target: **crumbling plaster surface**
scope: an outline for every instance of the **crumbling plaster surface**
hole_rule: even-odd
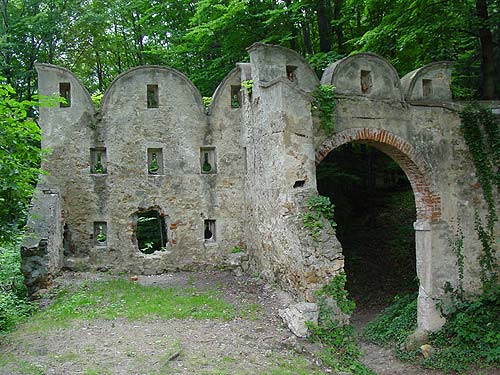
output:
[[[326,134],[310,111],[311,94],[320,82],[308,64],[296,52],[280,47],[256,44],[249,49],[250,63],[239,63],[218,87],[207,112],[198,91],[184,75],[172,69],[155,66],[137,67],[119,76],[105,94],[100,111],[96,113],[86,90],[70,72],[59,67],[39,63],[39,91],[43,96],[57,93],[61,82],[71,83],[71,108],[40,108],[43,146],[53,150],[43,167],[50,173],[41,177],[38,190],[48,189],[57,193],[57,202],[34,205],[32,210],[39,218],[31,221],[35,235],[24,249],[37,249],[46,241],[47,264],[58,265],[42,272],[49,275],[64,267],[70,269],[108,269],[150,274],[179,269],[185,270],[235,265],[231,250],[236,246],[246,250],[252,270],[277,283],[301,300],[314,301],[314,292],[344,268],[342,250],[333,229],[325,219],[320,240],[314,240],[303,224],[307,198],[316,194],[316,165],[333,149],[347,142],[365,142],[377,147],[397,161],[408,176],[415,193],[417,206],[416,239],[417,272],[420,280],[419,328],[433,330],[443,323],[434,306],[446,281],[457,284],[456,260],[448,243],[460,225],[463,231],[466,262],[465,286],[468,291],[477,290],[480,246],[474,227],[474,212],[485,213],[484,203],[471,160],[459,130],[458,106],[450,101],[450,63],[434,63],[410,73],[400,81],[396,71],[385,59],[373,54],[354,55],[334,63],[325,71],[321,83],[337,86],[334,133]],[[139,251],[135,238],[136,213],[152,208],[157,210],[167,221],[169,243],[164,250],[147,256]],[[91,174],[90,149],[105,149],[107,174]],[[204,146],[215,151],[216,173],[201,173],[200,150]],[[161,149],[162,175],[148,175],[148,149]],[[216,241],[204,241],[203,235],[205,219],[216,220]],[[147,108],[147,85],[158,85],[158,108]],[[106,222],[107,238],[105,246],[96,242],[95,222]],[[234,89],[250,78],[253,82],[252,92],[242,88],[238,105],[234,105]],[[35,228],[48,226],[58,228],[49,235]],[[60,227],[65,229],[63,244]]]

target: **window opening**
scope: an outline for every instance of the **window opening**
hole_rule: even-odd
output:
[[[106,152],[106,148],[91,148],[90,151],[91,164],[90,169],[91,174],[106,174],[107,172],[106,164],[107,164]]]
[[[147,150],[148,175],[159,175],[163,174],[163,162],[162,149],[160,148],[151,148]]]
[[[162,216],[158,210],[150,210],[138,214],[137,221],[136,235],[138,247],[141,252],[145,254],[150,254],[156,251],[164,250],[168,240],[167,233],[167,229],[164,216]]]
[[[107,244],[107,226],[106,222],[95,222],[94,225],[94,241],[97,246],[106,246]]]
[[[295,66],[287,65],[286,68],[287,79],[293,82],[296,81],[296,71],[297,67]]]
[[[59,87],[60,97],[64,99],[65,99],[65,101],[60,103],[60,107],[63,108],[67,107],[71,107],[71,86],[69,82],[61,82],[60,84],[59,82]]]
[[[204,238],[205,242],[215,242],[216,238],[215,225],[215,220],[205,220],[204,223]]]
[[[213,147],[202,147],[200,150],[200,156],[201,172],[204,174],[212,174],[216,173],[216,161],[215,148]]]
[[[432,87],[432,80],[428,79],[423,79],[422,82],[422,87],[423,97],[426,98],[431,97],[433,92]]]
[[[147,108],[158,108],[159,106],[159,100],[158,85],[147,85]]]
[[[240,108],[241,106],[241,85],[237,85],[239,86],[231,86],[231,107],[234,108]]]
[[[364,93],[368,93],[372,87],[373,86],[371,74],[371,71],[361,70],[360,80],[361,82],[361,92]]]

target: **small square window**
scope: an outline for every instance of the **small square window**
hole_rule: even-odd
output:
[[[217,171],[216,164],[216,160],[215,147],[201,147],[200,150],[200,159],[201,173],[206,174],[215,174]]]
[[[360,76],[360,80],[361,92],[365,94],[365,93],[369,93],[373,85],[372,80],[371,71],[361,70]]]
[[[163,160],[162,149],[160,148],[148,148],[147,151],[148,174],[151,175],[162,175],[163,173]]]
[[[64,102],[59,103],[61,108],[70,107],[71,107],[71,86],[69,82],[62,82],[60,83],[59,84],[59,93],[60,97],[64,99]]]
[[[107,165],[106,148],[101,147],[99,148],[90,148],[90,158],[91,162],[90,167],[90,174],[107,174]]]
[[[291,82],[295,82],[297,78],[296,75],[297,66],[295,66],[287,65],[286,68],[287,79],[291,81]]]
[[[241,106],[241,85],[237,85],[239,86],[231,86],[231,108],[240,108]]]
[[[147,85],[147,108],[158,108],[159,106],[159,96],[158,85]]]
[[[94,244],[98,246],[106,246],[107,244],[107,223],[105,222],[94,222],[94,234],[93,232],[94,240]]]
[[[204,241],[207,242],[215,242],[216,240],[216,221],[214,220],[205,220],[204,223]]]
[[[432,84],[432,80],[428,79],[422,79],[422,93],[424,98],[428,98],[432,96],[433,90]]]

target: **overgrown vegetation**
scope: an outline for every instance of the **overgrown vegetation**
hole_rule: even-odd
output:
[[[34,311],[34,305],[26,301],[27,291],[24,282],[23,276],[20,270],[20,260],[19,241],[14,241],[0,245],[0,334],[12,330],[18,323],[22,321]]]
[[[307,198],[306,204],[308,211],[303,216],[303,223],[304,227],[309,229],[312,237],[314,241],[319,241],[321,236],[321,232],[324,227],[322,220],[323,217],[328,220],[333,228],[337,225],[334,220],[334,205],[330,201],[330,197],[315,195]]]
[[[374,343],[389,346],[393,345],[399,350],[402,345],[410,334],[414,332],[417,326],[417,293],[413,293],[402,297],[396,296],[392,305],[388,307],[379,315],[365,327],[363,334],[364,338]]]
[[[347,292],[345,289],[346,275],[342,272],[335,276],[329,284],[325,286],[317,293],[320,312],[317,324],[309,323],[310,339],[314,342],[318,342],[322,344],[324,348],[319,352],[319,357],[325,365],[331,368],[335,373],[342,372],[358,375],[375,375],[375,373],[364,366],[361,361],[362,354],[357,344],[354,334],[354,328],[349,325],[342,325],[334,313],[333,303],[345,314],[350,314],[354,311],[355,305],[353,301],[349,300]]]
[[[320,127],[328,134],[332,134],[334,127],[334,121],[335,101],[334,99],[335,87],[331,85],[326,85],[322,84],[312,93],[313,99],[311,106],[311,112],[319,117],[320,123]]]

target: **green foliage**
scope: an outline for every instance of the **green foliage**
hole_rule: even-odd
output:
[[[303,223],[304,227],[310,229],[313,240],[318,241],[320,240],[321,230],[323,229],[322,216],[329,221],[332,227],[336,226],[334,219],[334,206],[331,202],[329,197],[317,195],[318,196],[312,196],[307,199],[306,205],[309,212],[306,212],[303,216]]]
[[[324,85],[322,84],[312,93],[313,99],[311,106],[311,110],[313,115],[317,115],[320,120],[320,124],[321,128],[327,132],[327,134],[331,134],[333,130],[334,126],[334,118],[335,102],[334,97],[335,91],[335,87],[331,85]]]
[[[331,368],[335,372],[346,372],[358,375],[370,375],[374,374],[371,370],[367,369],[360,361],[362,354],[356,342],[354,334],[354,328],[349,325],[340,326],[334,315],[334,311],[331,304],[332,300],[342,312],[346,314],[351,314],[355,308],[355,303],[348,298],[348,294],[345,289],[346,275],[344,272],[339,272],[331,281],[316,293],[320,311],[317,325],[310,322],[307,323],[309,331],[309,338],[314,342],[320,343],[325,347],[319,352],[319,357],[325,365]]]
[[[232,319],[235,315],[234,306],[223,301],[215,290],[207,292],[200,292],[192,288],[185,289],[177,288],[166,288],[151,286],[143,286],[138,283],[122,279],[85,283],[75,291],[65,290],[61,291],[53,305],[33,317],[33,324],[45,327],[66,323],[72,319],[93,319],[97,318],[112,319],[123,317],[130,319],[153,318],[169,319],[176,318],[181,319],[190,317],[197,319]]]
[[[212,102],[212,97],[204,96],[203,97],[203,104],[204,102],[205,111],[208,115],[209,112],[209,109]]]
[[[493,285],[480,296],[473,300],[465,300],[455,302],[454,310],[446,316],[447,322],[441,330],[431,335],[431,344],[439,349],[430,359],[423,361],[426,366],[439,369],[456,371],[460,373],[466,372],[471,366],[490,367],[496,367],[500,365],[500,319],[500,285]]]
[[[26,300],[27,296],[27,291],[23,281],[24,279],[20,269],[20,249],[19,240],[6,243],[0,244],[0,334],[12,330],[16,324],[22,321],[34,311],[34,306]]]
[[[333,277],[329,284],[324,285],[317,293],[320,308],[324,313],[323,315],[331,316],[332,310],[328,306],[326,298],[330,298],[334,300],[340,310],[344,313],[348,315],[352,314],[355,308],[355,303],[348,298],[348,293],[345,287],[347,277],[345,272],[340,272]]]
[[[253,80],[245,80],[241,82],[242,91],[244,88],[249,96],[253,95],[252,94],[252,92],[253,84],[254,84]]]
[[[401,297],[397,296],[392,304],[366,326],[363,332],[364,338],[373,343],[384,345],[393,345],[399,348],[410,334],[414,332],[417,326],[417,293]]]
[[[19,226],[23,225],[26,209],[30,199],[40,171],[39,167],[42,154],[40,150],[40,130],[35,122],[28,117],[29,112],[36,103],[29,101],[18,101],[15,97],[15,90],[0,77],[0,241],[12,240],[16,234]]]
[[[151,162],[149,163],[148,170],[150,174],[154,174],[158,173],[159,169],[159,166],[156,153],[153,153],[151,158]]]
[[[466,106],[460,114],[462,120],[461,127],[475,166],[477,178],[482,188],[484,198],[487,204],[488,210],[485,225],[477,211],[475,215],[475,227],[483,250],[480,257],[481,275],[483,285],[497,282],[498,276],[498,265],[496,261],[494,247],[495,240],[493,231],[495,224],[498,220],[494,195],[494,186],[500,194],[500,123],[493,113],[487,108],[475,103]]]
[[[239,253],[244,252],[244,249],[238,246],[234,246],[231,251],[231,253],[236,254],[234,253]]]

